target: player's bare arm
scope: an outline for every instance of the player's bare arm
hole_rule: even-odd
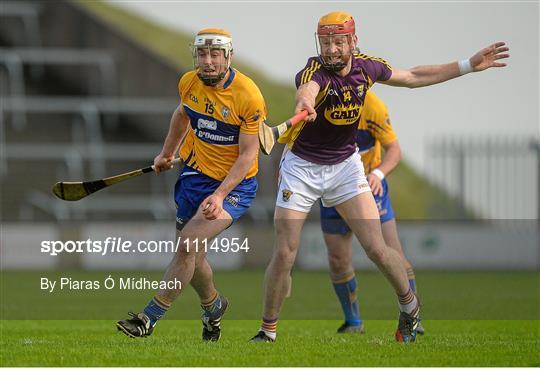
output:
[[[240,133],[239,138],[239,155],[229,172],[221,184],[212,195],[208,196],[201,204],[203,211],[203,213],[208,220],[213,220],[217,218],[223,209],[223,202],[225,198],[246,176],[253,163],[256,159],[259,148],[259,142],[257,134],[252,134]]]
[[[382,173],[382,176],[376,171],[372,171],[367,177],[368,182],[372,191],[374,195],[378,195],[382,196],[383,192],[382,179],[388,175],[397,166],[401,159],[401,150],[398,139],[393,142],[383,145],[385,152],[380,165],[376,169]]]
[[[173,113],[170,123],[169,130],[167,135],[161,152],[154,160],[154,166],[156,174],[170,169],[173,167],[169,162],[174,159],[174,157],[187,131],[189,123],[189,119],[182,105],[180,103]]]
[[[470,72],[479,72],[491,68],[505,67],[506,63],[498,61],[509,57],[508,53],[509,49],[504,42],[497,42],[479,51],[467,60],[445,64],[435,65],[424,65],[405,70],[401,69],[394,69],[390,78],[386,81],[378,81],[381,83],[393,86],[415,88],[427,86],[444,82]]]
[[[315,120],[317,115],[315,109],[315,103],[317,94],[319,93],[320,87],[315,81],[310,81],[298,87],[296,95],[296,103],[295,114],[298,114],[300,111],[305,110],[309,113],[305,120],[309,122]]]

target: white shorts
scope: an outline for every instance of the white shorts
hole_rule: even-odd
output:
[[[324,207],[333,207],[346,201],[361,193],[371,191],[365,176],[362,162],[359,154],[355,153],[341,163],[330,165],[324,165],[312,163],[297,156],[288,150],[281,159],[279,186],[276,203],[277,206],[302,212],[309,213],[314,203],[320,198]]]

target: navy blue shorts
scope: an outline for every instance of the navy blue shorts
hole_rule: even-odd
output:
[[[180,174],[175,186],[175,191],[174,195],[177,208],[176,218],[177,226],[185,225],[195,214],[203,200],[214,192],[219,186],[222,183],[185,165]],[[255,197],[258,186],[255,176],[240,182],[229,194],[224,200],[223,204],[223,208],[232,218],[234,223],[247,211]]]
[[[324,233],[331,234],[338,234],[345,235],[351,231],[349,227],[339,214],[335,207],[326,208],[320,204],[320,209],[321,227]],[[388,186],[386,179],[382,179],[383,192],[383,196],[374,196],[379,212],[381,223],[386,222],[395,218],[395,215],[391,203]]]

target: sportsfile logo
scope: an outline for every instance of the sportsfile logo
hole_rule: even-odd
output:
[[[211,240],[203,239],[177,238],[176,242],[167,240],[142,240],[135,242],[118,237],[108,237],[103,240],[97,240],[91,239],[74,241],[74,240],[63,241],[59,240],[46,240],[41,242],[40,252],[52,256],[63,254],[80,253],[99,254],[103,256],[110,254],[153,253],[176,253],[179,248],[189,251],[193,250],[197,252],[201,250],[226,253],[227,252],[249,251],[249,242],[247,238],[242,239],[238,237],[226,238],[215,238]]]

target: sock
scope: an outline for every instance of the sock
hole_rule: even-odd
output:
[[[400,311],[408,313],[408,314],[413,315],[417,312],[418,308],[418,301],[415,294],[413,293],[411,289],[409,289],[407,293],[404,295],[398,295],[398,301],[399,303]]]
[[[205,313],[207,313],[211,318],[214,313],[218,313],[221,308],[221,296],[216,290],[214,296],[210,299],[201,301],[201,306]]]
[[[413,269],[412,268],[408,268],[407,270],[407,274],[409,281],[409,285],[412,291],[415,293],[417,292],[416,285],[415,274]]]
[[[333,283],[334,289],[342,307],[345,317],[345,321],[348,325],[357,326],[361,325],[362,321],[359,310],[359,306],[356,292],[357,284],[356,278],[354,272],[350,272],[343,278],[335,280],[334,278]]]
[[[261,328],[260,330],[264,332],[267,336],[275,340],[277,335],[277,324],[278,318],[272,319],[267,319],[263,317],[262,322]]]
[[[149,317],[151,325],[154,326],[165,314],[170,307],[170,303],[167,303],[157,296],[153,296],[155,297],[151,300],[149,302],[142,312]]]

